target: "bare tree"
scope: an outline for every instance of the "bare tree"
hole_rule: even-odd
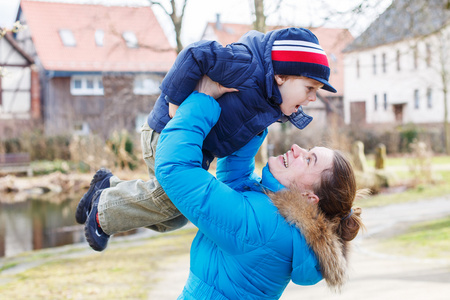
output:
[[[449,103],[450,69],[450,0],[442,1],[426,1],[422,0],[421,2],[420,12],[428,22],[426,23],[429,28],[429,35],[427,35],[423,38],[428,40],[428,36],[432,39],[430,44],[434,45],[437,58],[437,63],[433,64],[432,66],[439,76],[443,97],[443,102],[444,112],[443,121],[445,145],[447,155],[450,155],[450,128],[448,112],[449,108]]]
[[[450,56],[449,58],[450,45],[449,44],[450,34],[448,30],[442,30],[437,33],[438,47],[438,58],[439,56],[438,72],[439,72],[442,85],[443,98],[444,106],[444,119],[443,121],[446,152],[450,156],[450,129],[448,113],[448,106],[449,90],[448,88],[450,84],[450,69],[449,71],[450,63]]]
[[[177,10],[177,5],[175,0],[170,0],[170,2],[171,10],[167,10],[165,6],[159,1],[155,1],[149,0],[150,5],[156,5],[162,8],[162,9],[171,19],[174,26],[175,35],[177,47],[177,53],[181,52],[182,48],[183,50],[183,45],[181,39],[181,32],[185,10],[188,0],[183,0],[182,5],[181,11],[179,13]]]
[[[266,22],[266,17],[264,11],[264,1],[262,0],[254,0],[255,16],[255,21],[253,24],[253,29],[254,29],[261,32],[265,32]]]

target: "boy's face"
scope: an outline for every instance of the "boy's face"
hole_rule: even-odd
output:
[[[289,116],[294,113],[298,110],[300,106],[306,106],[311,102],[316,100],[316,96],[317,90],[321,88],[324,85],[318,81],[306,77],[296,76],[285,76],[275,75],[275,79],[278,85],[281,95],[282,99],[282,103],[280,105],[281,110],[284,115]]]

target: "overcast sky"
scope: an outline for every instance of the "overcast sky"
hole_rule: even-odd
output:
[[[376,9],[370,11],[355,24],[351,19],[333,13],[331,19],[324,23],[323,18],[329,15],[330,10],[342,11],[351,6],[361,2],[361,0],[313,0],[283,0],[282,8],[275,14],[270,12],[277,10],[275,6],[280,0],[265,0],[267,24],[272,25],[311,26],[348,27],[353,35],[357,36],[380,13],[385,10],[392,0],[368,0],[377,3]],[[222,22],[251,24],[252,20],[252,12],[253,0],[189,0],[186,10],[183,23],[182,40],[185,45],[200,39],[207,22],[215,22],[217,13],[220,13]],[[11,27],[17,12],[19,0],[0,0],[0,27]],[[111,4],[124,3],[138,5],[148,5],[148,0],[48,0],[56,2],[97,3],[106,3]],[[153,7],[155,12],[170,40],[173,41],[173,28],[167,16],[159,8]],[[168,3],[168,0],[159,0],[164,3]]]
[[[10,24],[14,22],[15,14],[16,11],[17,13],[17,9],[19,1],[17,0],[0,0],[0,27],[10,26]]]

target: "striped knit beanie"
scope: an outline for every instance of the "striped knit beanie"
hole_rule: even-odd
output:
[[[272,61],[275,74],[282,75],[287,75],[304,76],[318,81],[324,84],[323,89],[335,93],[336,89],[330,85],[328,81],[330,73],[330,69],[328,63],[327,55],[319,44],[317,37],[309,29],[299,28],[281,29],[272,46]]]

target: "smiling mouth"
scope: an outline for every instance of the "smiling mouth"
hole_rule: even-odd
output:
[[[283,153],[283,160],[285,168],[289,167],[288,166],[288,160],[286,152],[284,155]]]

